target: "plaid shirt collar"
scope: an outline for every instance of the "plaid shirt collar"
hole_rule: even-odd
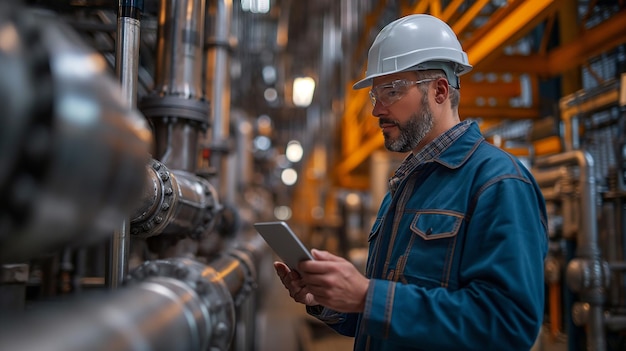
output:
[[[420,165],[437,157],[446,149],[451,145],[468,129],[472,122],[473,121],[467,120],[456,125],[436,138],[425,146],[416,154],[410,153],[404,160],[389,180],[389,187],[392,195],[395,193],[399,185],[406,177],[409,174]]]

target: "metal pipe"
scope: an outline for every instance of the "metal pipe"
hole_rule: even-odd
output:
[[[581,300],[589,306],[584,321],[587,326],[588,337],[587,342],[587,348],[591,351],[601,351],[606,350],[606,342],[604,331],[603,305],[606,298],[606,288],[608,284],[609,272],[608,263],[601,260],[598,242],[597,205],[594,161],[591,155],[587,152],[579,150],[576,150],[545,157],[537,160],[537,167],[552,167],[566,165],[576,165],[579,169],[580,189],[581,211],[581,226],[577,234],[577,257],[571,260],[567,268],[566,279],[569,286],[575,292],[579,291]]]
[[[158,17],[158,39],[156,55],[157,59],[155,77],[155,92],[161,96],[171,95],[191,99],[198,99],[203,97],[202,76],[202,49],[204,25],[205,0],[161,0]]]
[[[116,51],[115,67],[117,76],[121,84],[122,97],[126,100],[129,108],[137,108],[137,85],[139,61],[140,31],[140,20],[143,10],[143,0],[119,0],[117,24]],[[128,264],[130,241],[130,218],[124,218],[118,227],[114,230],[109,249],[110,253],[107,276],[107,286],[114,288],[119,287],[128,273]]]
[[[163,164],[156,160],[152,160],[151,165],[146,166],[145,171],[146,183],[139,201],[131,216],[131,235],[145,238],[157,235],[164,235],[173,237],[188,236],[195,239],[212,230],[222,206],[219,202],[214,188],[207,180],[185,171],[177,170],[171,171]]]
[[[115,62],[116,74],[120,81],[121,85],[123,98],[127,100],[130,107],[136,107],[137,103],[137,81],[138,77],[141,15],[143,11],[143,0],[119,0],[117,24],[116,51],[116,57]]]
[[[93,351],[162,351],[228,350],[234,334],[235,318],[235,307],[241,304],[257,286],[257,277],[255,268],[266,249],[257,235],[256,238],[234,246],[222,256],[208,265],[193,260],[180,258],[145,262],[131,273],[127,285],[106,294],[92,295],[66,305],[57,305],[58,309],[47,309],[43,307],[15,318],[2,320],[0,324],[0,350]]]
[[[208,327],[212,314],[192,287],[179,280],[167,277],[154,277],[135,285],[118,289],[104,296],[94,296],[77,301],[68,306],[46,309],[42,307],[33,315],[26,314],[16,320],[3,322],[0,331],[0,350],[10,350],[82,351],[87,350],[101,351],[148,350],[156,351],[187,350],[205,350],[211,335]]]
[[[0,214],[0,223],[8,216],[10,221],[8,230],[0,234],[0,261],[14,262],[59,248],[70,243],[74,245],[91,243],[109,236],[132,206],[144,179],[140,175],[148,158],[151,134],[146,122],[137,111],[121,103],[119,86],[108,73],[105,59],[88,47],[72,29],[49,14],[24,11],[24,16],[31,16],[20,25],[15,48],[24,48],[25,52],[17,51],[9,55],[1,55],[3,68],[0,80],[7,77],[15,90],[12,73],[3,74],[4,70],[16,70],[28,72],[14,99],[29,105],[27,112],[19,113],[9,106],[0,118],[0,139],[11,141],[14,133],[28,141],[17,148],[4,149],[0,157],[0,165],[6,165],[9,177],[0,186],[4,201]],[[14,56],[16,62],[4,62]],[[19,162],[14,162],[15,155],[19,155]]]
[[[579,150],[575,150],[559,154],[545,157],[538,159],[536,163],[537,167],[542,168],[548,168],[565,165],[576,165],[579,167],[580,189],[581,203],[584,207],[581,216],[582,227],[577,237],[578,243],[577,248],[577,252],[580,257],[595,257],[599,256],[598,239],[598,228],[596,220],[597,216],[596,203],[596,184],[594,166],[594,161],[591,155],[587,152]]]
[[[155,77],[155,88],[152,94],[142,101],[141,108],[154,125],[156,144],[155,156],[172,169],[196,172],[198,158],[198,148],[197,144],[199,132],[208,129],[208,103],[204,100],[202,73],[203,53],[202,49],[204,32],[205,0],[161,0],[159,9],[158,22],[157,59]]]
[[[232,16],[232,0],[211,1],[207,7],[207,20],[212,20],[212,25],[206,25],[207,32],[206,41],[207,50],[206,55],[206,90],[211,102],[211,115],[213,119],[210,144],[214,149],[211,155],[210,166],[223,171],[216,184],[219,196],[232,204],[234,199],[228,197],[234,195],[228,193],[228,182],[234,181],[233,177],[223,173],[227,170],[225,153],[227,149],[226,145],[229,139],[230,121],[230,77],[229,72],[231,44],[230,31]]]
[[[532,172],[534,177],[537,183],[541,188],[546,187],[553,186],[562,176],[562,172],[560,168],[558,168],[547,170],[542,170],[534,168],[533,167]]]
[[[109,246],[108,263],[106,267],[107,271],[105,285],[110,288],[117,288],[122,285],[124,279],[128,274],[128,265],[130,246],[130,220],[126,218],[120,224],[113,232]]]

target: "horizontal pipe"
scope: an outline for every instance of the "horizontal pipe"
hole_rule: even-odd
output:
[[[582,227],[577,238],[579,256],[584,257],[596,257],[600,254],[598,246],[598,226],[596,220],[597,216],[596,203],[596,185],[594,173],[594,161],[591,155],[587,152],[579,150],[574,150],[563,153],[544,157],[537,160],[536,165],[539,168],[545,168],[567,165],[579,165],[581,193],[581,203],[584,208],[581,210]]]
[[[49,308],[40,307],[36,314],[21,318],[3,321],[0,331],[0,350],[26,351],[31,350],[62,351],[82,351],[86,350],[101,351],[149,350],[153,351],[190,350],[203,350],[208,341],[207,328],[209,313],[196,293],[189,286],[175,279],[164,277],[154,277],[137,285],[121,288],[104,296],[94,296],[74,303],[68,306],[67,303]]]
[[[205,179],[188,172],[178,170],[172,171],[159,161],[152,160],[151,165],[145,167],[145,174],[146,182],[136,208],[132,212],[130,219],[131,226],[130,231],[131,235],[144,238],[158,235],[175,237],[186,236],[196,239],[213,229],[218,215],[222,208],[218,200],[216,191],[210,182]]]
[[[40,307],[30,313],[14,316],[4,316],[0,322],[0,350],[27,351],[35,350],[58,351],[168,351],[227,350],[234,334],[235,305],[242,302],[249,292],[258,286],[255,268],[267,248],[259,236],[239,242],[208,265],[189,259],[176,258],[168,260],[148,261],[132,272],[125,286],[106,293],[102,292],[74,301],[66,301],[51,308]]]

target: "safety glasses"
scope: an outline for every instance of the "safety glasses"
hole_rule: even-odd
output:
[[[388,107],[399,100],[407,94],[408,90],[411,86],[436,80],[436,78],[428,78],[416,81],[404,80],[396,80],[389,83],[379,85],[373,88],[369,91],[370,101],[374,107],[378,101],[385,107]]]

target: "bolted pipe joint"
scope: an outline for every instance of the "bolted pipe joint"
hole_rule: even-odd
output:
[[[235,305],[230,292],[223,278],[224,274],[211,267],[189,259],[181,258],[174,258],[165,260],[147,261],[131,272],[128,281],[131,285],[136,281],[153,281],[163,277],[175,279],[183,283],[194,291],[199,302],[193,314],[196,320],[195,324],[199,326],[195,335],[191,335],[190,339],[199,346],[198,350],[228,350],[233,337],[235,322]],[[186,300],[185,296],[176,297],[182,301]]]
[[[209,181],[194,174],[180,170],[171,170],[163,163],[153,159],[146,169],[145,177],[147,178],[139,204],[131,215],[131,235],[144,238],[160,235],[164,235],[177,238],[186,236],[195,239],[199,239],[214,229],[223,206],[219,203],[217,192]]]
[[[568,264],[566,272],[566,282],[568,286],[573,292],[580,293],[583,301],[602,303],[604,299],[604,290],[610,285],[610,269],[608,263],[600,259],[574,258]]]

